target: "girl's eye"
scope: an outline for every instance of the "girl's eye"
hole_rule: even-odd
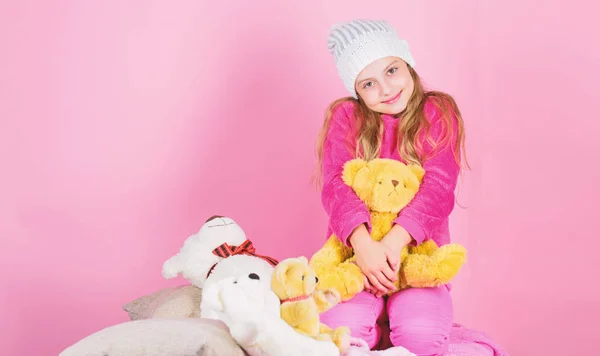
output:
[[[366,88],[364,89],[371,87],[373,84],[373,82],[368,82],[364,84],[363,88]]]
[[[389,75],[390,74],[394,74],[397,70],[397,68],[395,67],[391,68],[388,70]]]

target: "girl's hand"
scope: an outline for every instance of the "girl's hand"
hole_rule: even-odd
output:
[[[372,240],[365,226],[361,225],[354,231],[350,237],[350,242],[355,252],[357,264],[365,276],[368,283],[365,284],[365,290],[370,290],[375,289],[378,296],[380,296],[396,289],[394,283],[397,278],[397,274],[387,261],[393,259],[393,251],[386,245],[381,242]]]
[[[401,256],[402,249],[412,241],[412,237],[404,228],[399,225],[394,224],[392,228],[384,237],[381,241],[384,244],[389,247],[392,252],[392,258],[388,259],[388,263],[393,267],[396,274],[397,274],[402,261],[400,260]]]

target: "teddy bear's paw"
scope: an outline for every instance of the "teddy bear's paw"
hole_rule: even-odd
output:
[[[329,306],[334,306],[340,303],[341,301],[341,297],[339,292],[335,289],[329,289],[325,290],[321,290],[317,291],[318,295],[317,295],[320,300],[325,304]]]
[[[364,290],[364,276],[357,265],[353,263],[344,263],[339,266],[338,277],[344,283],[344,289],[340,291],[340,294],[342,301],[346,301],[350,299],[360,292]]]
[[[437,286],[440,284],[438,280],[438,261],[432,257],[424,255],[409,255],[403,263],[401,270],[405,282],[407,286],[418,288],[432,287]]]
[[[437,274],[438,280],[442,283],[447,283],[455,277],[458,273],[465,262],[466,258],[466,250],[463,246],[456,244],[449,244],[438,249],[432,256],[436,260],[437,270]]]
[[[316,334],[315,339],[321,341],[326,341],[331,342],[333,341],[331,335],[330,335],[327,333],[321,333],[317,335]]]
[[[345,352],[350,346],[351,342],[351,332],[349,327],[343,326],[337,328],[332,331],[332,337],[331,337],[333,341],[341,352]]]

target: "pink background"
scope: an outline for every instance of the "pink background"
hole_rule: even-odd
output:
[[[313,252],[323,241],[326,221],[318,195],[308,183],[314,165],[313,142],[322,121],[324,107],[335,98],[345,94],[326,47],[326,33],[331,23],[355,17],[386,18],[408,39],[417,61],[417,69],[431,87],[451,92],[460,104],[467,124],[469,157],[473,168],[461,181],[458,206],[452,216],[453,239],[468,246],[471,259],[454,285],[457,321],[487,332],[514,355],[589,354],[598,348],[590,338],[597,337],[600,291],[591,270],[599,249],[597,206],[599,173],[593,165],[597,158],[599,58],[595,11],[571,0],[567,8],[554,1],[478,2],[371,1],[367,8],[362,1],[229,1],[219,5],[213,1],[117,1],[5,2],[0,8],[0,177],[0,224],[2,273],[0,355],[52,355],[92,332],[127,319],[121,305],[144,294],[185,281],[161,279],[161,265],[209,215],[217,213],[236,218],[263,253],[282,258]]]

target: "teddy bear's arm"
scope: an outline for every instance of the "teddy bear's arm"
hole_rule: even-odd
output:
[[[319,314],[323,313],[339,303],[341,299],[339,294],[336,290],[332,289],[326,290],[315,290],[313,297],[317,307],[317,310]]]

